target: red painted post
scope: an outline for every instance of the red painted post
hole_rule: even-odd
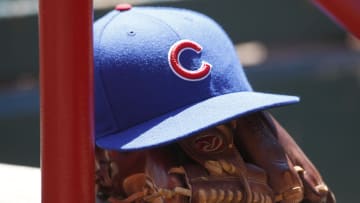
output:
[[[314,3],[323,10],[337,22],[346,29],[354,35],[359,39],[360,39],[360,1],[358,0],[313,0]]]
[[[93,9],[91,0],[40,0],[39,5],[40,67],[41,101],[41,160],[42,182],[42,203],[95,203],[94,168],[93,120],[93,59],[92,36],[92,23]]]

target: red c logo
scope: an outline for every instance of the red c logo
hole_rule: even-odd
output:
[[[185,80],[192,81],[198,81],[206,78],[210,73],[212,65],[205,61],[202,61],[201,67],[196,70],[189,70],[184,68],[181,64],[179,60],[180,55],[184,50],[189,49],[190,49],[196,52],[196,53],[200,53],[202,49],[201,45],[193,41],[189,40],[181,40],[177,42],[170,48],[168,55],[168,58],[169,64],[173,72],[179,77]]]

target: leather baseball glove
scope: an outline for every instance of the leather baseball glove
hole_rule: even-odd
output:
[[[336,202],[334,195],[325,184],[319,172],[291,137],[270,114],[263,112],[258,112],[212,128],[169,145],[142,151],[126,152],[109,151],[97,148],[96,152],[97,172],[97,197],[112,203],[148,202],[155,203],[191,203],[272,203],[276,202],[287,203],[331,203]]]

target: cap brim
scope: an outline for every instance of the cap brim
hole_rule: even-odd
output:
[[[112,150],[125,151],[143,149],[165,144],[169,143],[201,131],[207,128],[212,127],[246,114],[253,112],[290,104],[298,102],[299,98],[295,96],[282,95],[254,92],[237,92],[214,97],[198,103],[178,109],[123,131],[98,138],[95,142],[99,147]]]

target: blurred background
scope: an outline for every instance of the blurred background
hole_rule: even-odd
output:
[[[161,0],[133,0],[126,1],[104,0],[94,0],[95,11],[94,19],[98,18],[118,4],[126,2],[135,5],[150,5],[183,7],[203,12],[218,21],[229,34],[235,45],[252,85],[258,91],[297,95],[301,97],[301,104],[270,110],[289,131],[321,172],[329,186],[333,189],[339,203],[358,202],[357,191],[360,180],[360,161],[358,157],[360,150],[360,41],[344,31],[307,0],[296,1],[280,0],[275,1],[263,0],[228,0],[224,1],[208,0]],[[0,0],[0,130],[1,138],[0,145],[0,163],[4,163],[40,167],[39,81],[38,28],[37,8],[39,3],[35,0]]]

